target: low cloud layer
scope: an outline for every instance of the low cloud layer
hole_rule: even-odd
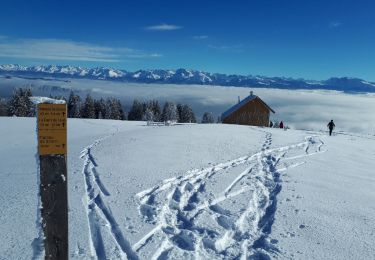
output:
[[[42,85],[45,96],[60,94],[47,92],[45,86],[60,86],[67,89],[64,94],[69,94],[70,89],[79,92],[83,97],[90,92],[94,97],[111,96],[120,98],[128,111],[134,99],[144,100],[157,99],[162,102],[167,100],[190,104],[193,108],[198,118],[201,118],[204,112],[212,112],[216,118],[227,109],[238,102],[238,95],[242,99],[249,95],[250,90],[263,99],[276,113],[271,116],[271,120],[283,120],[285,124],[295,129],[327,130],[326,125],[332,118],[335,122],[337,131],[364,133],[375,135],[375,118],[373,114],[375,110],[375,94],[347,94],[335,91],[320,91],[265,89],[255,89],[235,87],[181,85],[141,84],[91,80],[71,80],[71,82],[13,79],[12,80],[0,78],[0,95],[5,93],[5,88],[10,90],[6,93],[11,93],[11,87],[33,85],[36,92]]]

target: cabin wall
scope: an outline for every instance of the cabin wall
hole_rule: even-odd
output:
[[[254,99],[235,111],[223,120],[223,123],[230,124],[248,125],[261,126],[269,126],[269,120],[270,112],[258,99]]]

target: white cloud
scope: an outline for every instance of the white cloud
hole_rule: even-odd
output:
[[[156,58],[163,57],[163,55],[158,53],[145,54],[143,53],[136,53],[132,54],[128,54],[127,57],[130,58]]]
[[[329,28],[337,28],[343,25],[344,24],[338,21],[332,21],[334,22],[329,23]]]
[[[215,45],[209,44],[208,46],[209,48],[224,51],[241,52],[243,52],[243,46],[242,44],[228,45]]]
[[[119,48],[104,46],[100,45],[61,39],[15,39],[6,37],[2,39],[0,36],[0,57],[5,57],[29,59],[60,60],[82,61],[105,62],[119,62],[126,59],[139,58],[149,58],[158,57],[154,54],[150,54],[142,51],[124,47]]]
[[[195,39],[198,40],[203,40],[208,38],[208,36],[206,35],[197,35],[192,37]]]
[[[155,25],[146,27],[145,29],[147,30],[154,31],[168,31],[182,29],[182,27],[180,26],[169,24],[168,24],[162,23],[164,24]]]

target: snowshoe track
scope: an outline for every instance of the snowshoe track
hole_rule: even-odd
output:
[[[309,136],[302,142],[291,145],[271,149],[272,141],[272,134],[265,132],[265,139],[260,151],[254,154],[242,157],[206,168],[193,170],[181,176],[164,180],[158,185],[137,194],[139,201],[139,213],[145,222],[155,225],[152,230],[133,245],[133,250],[139,253],[146,248],[151,241],[161,244],[154,253],[151,259],[165,259],[169,257],[231,259],[266,258],[272,255],[282,254],[279,249],[269,241],[268,236],[271,232],[277,205],[277,196],[282,188],[280,172],[304,164],[305,162],[294,162],[294,160],[324,152],[320,148],[325,144],[316,136]],[[215,183],[214,178],[219,178],[241,167],[244,168],[227,186],[222,192],[212,192],[212,187]],[[285,157],[291,152],[294,156]],[[209,217],[212,221],[206,222]]]

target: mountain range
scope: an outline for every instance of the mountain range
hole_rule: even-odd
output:
[[[140,70],[132,72],[110,68],[91,68],[91,69],[73,66],[59,66],[55,65],[41,66],[26,66],[11,64],[0,65],[0,75],[7,77],[52,78],[77,78],[86,79],[105,80],[129,82],[144,83],[186,84],[231,86],[242,87],[275,88],[288,89],[318,89],[335,90],[349,92],[375,92],[375,83],[366,81],[358,78],[346,77],[333,77],[327,80],[313,80],[297,79],[285,77],[274,77],[246,75],[231,75],[216,73],[212,73],[195,70],[182,69],[172,70],[154,69],[156,70]]]

